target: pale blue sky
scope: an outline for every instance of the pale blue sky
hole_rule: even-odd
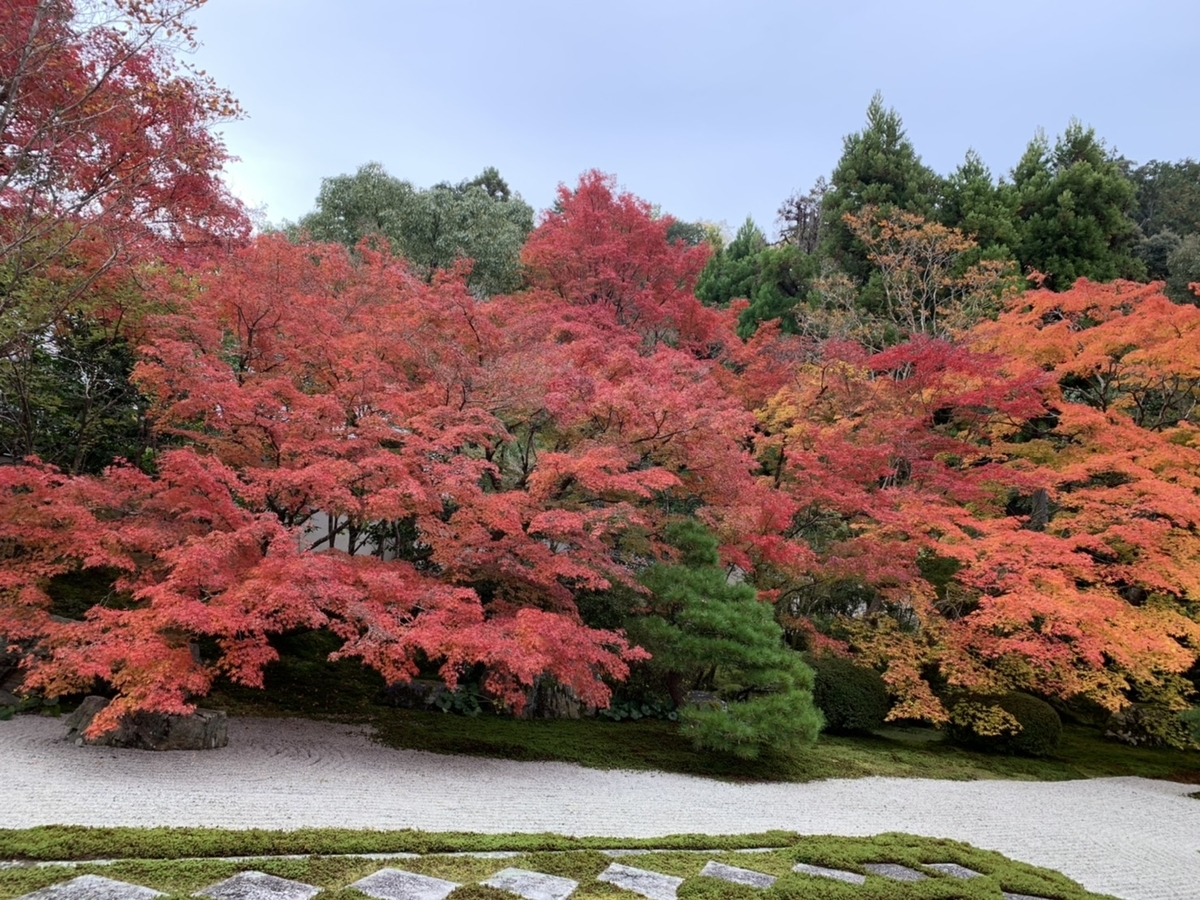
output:
[[[203,47],[194,60],[240,99],[250,117],[223,127],[229,150],[242,160],[230,167],[229,184],[250,206],[265,206],[268,220],[295,219],[311,208],[321,180],[373,159],[418,186],[469,178],[491,164],[538,210],[551,204],[556,186],[594,167],[617,175],[622,185],[680,218],[725,221],[734,229],[749,213],[771,234],[780,200],[833,170],[846,133],[860,129],[875,89],[900,113],[919,154],[937,172],[949,172],[973,146],[997,175],[1011,169],[1038,126],[1054,136],[1075,116],[1123,154],[1138,161],[1200,157],[1196,41],[1200,34],[1200,6],[1195,0],[947,2],[941,0],[816,2],[489,0],[211,0],[196,18]]]

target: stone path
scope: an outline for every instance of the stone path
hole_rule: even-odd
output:
[[[523,763],[393,750],[371,742],[362,728],[297,720],[232,719],[229,724],[230,747],[216,751],[160,753],[65,745],[61,720],[21,717],[0,724],[0,777],[10,801],[0,805],[0,828],[23,828],[41,824],[122,825],[203,825],[231,828],[349,827],[354,828],[538,832],[621,837],[651,837],[684,832],[727,834],[784,829],[806,834],[868,835],[891,831],[963,840],[1025,862],[1058,870],[1090,889],[1130,900],[1194,900],[1200,882],[1200,801],[1185,796],[1197,787],[1128,777],[1042,784],[996,781],[950,782],[915,779],[832,780],[805,784],[731,784],[662,773],[591,770],[561,763]]]
[[[312,900],[320,891],[319,887],[254,871],[246,871],[197,892],[193,896],[213,900]],[[460,884],[393,868],[384,868],[349,885],[375,900],[445,900]],[[149,900],[162,894],[148,888],[86,874],[63,883],[25,895],[17,900]],[[527,900],[568,900],[579,886],[575,880],[524,869],[504,868],[481,882]],[[613,862],[596,878],[650,900],[677,900],[677,892],[686,879]],[[776,876],[709,859],[698,876],[761,889],[774,885]],[[897,864],[865,864],[868,874],[896,881],[915,881],[928,877],[925,873]],[[816,878],[829,878],[861,885],[868,879],[862,874],[801,864],[795,865],[791,871]],[[932,864],[927,867],[951,878],[980,877],[980,873],[952,864]],[[1004,892],[1004,900],[1049,900],[1042,897]]]

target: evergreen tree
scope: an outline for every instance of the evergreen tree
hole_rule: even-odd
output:
[[[1145,265],[1132,253],[1140,234],[1132,217],[1136,190],[1116,159],[1096,137],[1093,130],[1073,121],[1052,146],[1042,133],[1033,139],[1012,173],[1011,195],[1017,212],[1017,259],[1025,270],[1035,270],[1047,276],[1046,286],[1059,290],[1069,288],[1080,276],[1096,281],[1145,277]]]
[[[719,566],[715,539],[696,521],[685,521],[668,528],[668,540],[681,551],[677,564],[652,566],[640,578],[650,592],[648,614],[630,619],[627,630],[631,639],[651,652],[650,670],[663,681],[676,704],[681,705],[680,722],[697,746],[754,759],[767,747],[794,748],[812,743],[823,722],[812,700],[813,673],[797,653],[786,646],[770,605],[759,601],[753,587],[729,582]],[[714,691],[720,699],[685,706],[687,691]]]
[[[1015,211],[1012,205],[1012,196],[996,183],[990,171],[974,149],[968,151],[962,164],[946,179],[938,218],[941,223],[973,237],[979,249],[970,262],[976,262],[980,258],[1009,258],[1017,242]]]
[[[768,245],[765,234],[748,216],[732,242],[713,254],[697,282],[696,297],[708,306],[724,306],[734,299],[747,299],[751,305],[739,315],[738,332],[743,337],[749,337],[764,320],[780,319],[784,332],[796,332],[795,307],[805,298],[817,269],[816,257],[793,244]]]
[[[863,130],[845,137],[843,153],[831,177],[830,190],[824,195],[822,252],[859,283],[866,283],[873,271],[866,250],[843,221],[845,213],[858,213],[864,206],[875,206],[885,216],[897,209],[931,218],[936,208],[941,187],[939,176],[923,164],[906,135],[901,118],[894,109],[885,107],[881,94],[876,92],[867,108],[867,123]]]

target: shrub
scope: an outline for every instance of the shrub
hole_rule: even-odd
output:
[[[956,742],[973,748],[994,752],[1042,756],[1051,754],[1057,747],[1062,731],[1062,723],[1056,711],[1047,703],[1031,695],[1015,692],[996,697],[990,696],[967,695],[957,699],[951,707],[949,737]]]
[[[814,701],[825,717],[827,731],[835,733],[847,733],[871,731],[882,726],[890,707],[888,692],[880,674],[873,669],[861,666],[846,658],[831,655],[815,656],[807,660],[815,672]]]
[[[1196,739],[1191,732],[1194,727],[1200,736],[1200,716],[1197,710],[1181,713],[1163,704],[1150,703],[1132,705],[1112,716],[1107,725],[1104,736],[1132,746],[1171,747],[1186,749],[1193,747]],[[1194,716],[1195,725],[1190,727],[1189,716]]]

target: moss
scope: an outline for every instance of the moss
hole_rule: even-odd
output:
[[[540,845],[513,858],[499,860],[456,855],[433,854],[397,862],[397,866],[464,884],[451,895],[455,900],[489,900],[514,896],[477,884],[505,867],[513,866],[571,878],[581,883],[571,900],[621,897],[629,894],[595,879],[612,860],[592,849],[598,846],[664,845],[677,851],[648,854],[624,860],[627,864],[684,878],[680,900],[735,900],[739,898],[831,900],[996,900],[1004,890],[1061,900],[1099,900],[1096,896],[1058,873],[1005,859],[1002,855],[954,841],[891,833],[868,838],[806,837],[778,832],[755,836],[682,835],[664,839],[622,840],[536,835],[425,834],[417,832],[307,831],[307,842],[342,847],[358,842],[459,847]],[[180,899],[240,871],[252,869],[321,886],[321,900],[362,900],[348,885],[389,863],[352,856],[317,856],[294,859],[258,859],[239,862],[198,859],[127,859],[108,866],[88,865],[0,870],[0,900],[7,900],[88,872],[152,887]],[[907,884],[870,876],[862,887],[793,874],[790,867],[797,861],[861,872],[866,862],[896,862],[915,867],[932,862],[956,862],[984,874],[965,882],[932,871],[925,881]],[[249,853],[261,844],[263,832],[220,832],[210,829],[177,829],[168,848],[173,852],[196,852],[218,846]],[[128,847],[159,848],[162,829],[89,830],[92,850],[111,858]],[[709,858],[777,876],[777,884],[764,892],[698,875]],[[753,844],[776,841],[777,849],[749,854],[727,849],[704,853],[684,852]]]

